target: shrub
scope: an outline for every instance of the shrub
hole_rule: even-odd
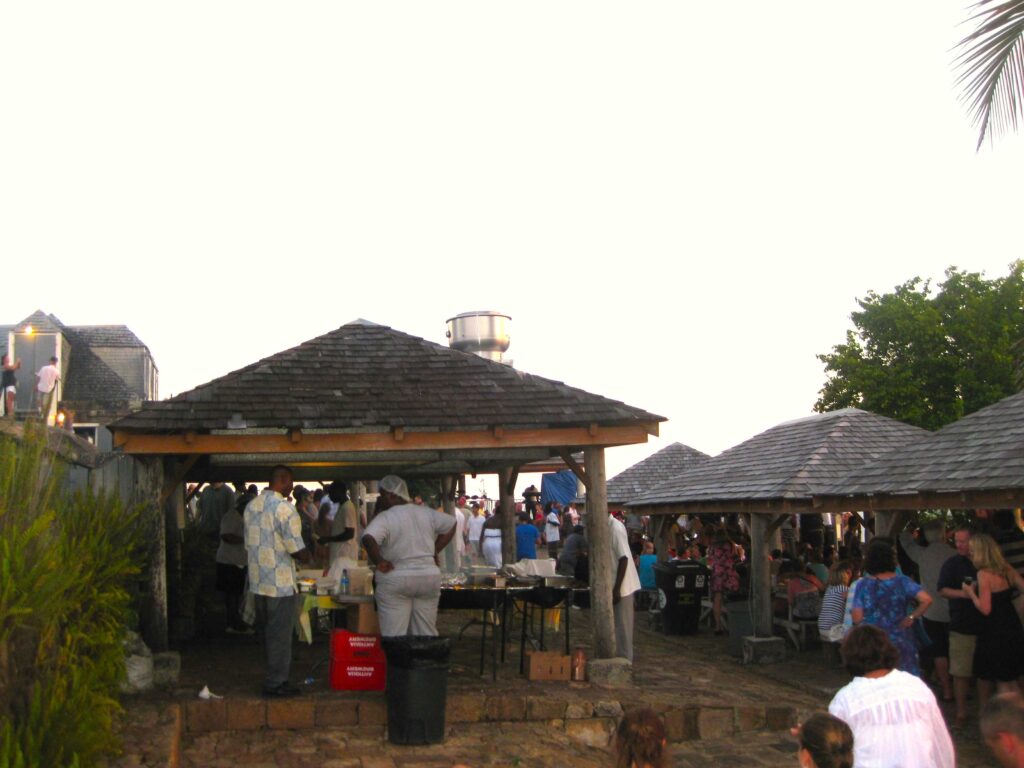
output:
[[[68,494],[62,490],[63,462],[47,449],[44,429],[28,424],[24,441],[0,437],[0,722],[0,768],[39,766],[92,766],[117,747],[111,724],[119,710],[118,685],[124,674],[123,638],[132,613],[128,586],[140,567],[144,553],[139,511],[126,511],[116,496],[87,492]]]

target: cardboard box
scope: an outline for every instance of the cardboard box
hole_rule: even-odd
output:
[[[380,635],[380,629],[374,603],[370,602],[347,605],[346,612],[346,625],[349,631],[365,635]]]
[[[344,630],[332,630],[330,648],[330,683],[333,690],[367,690],[380,691],[385,689],[386,681],[386,662],[379,636],[362,634]]]
[[[571,668],[571,657],[557,652],[537,651],[527,651],[526,668],[526,675],[529,680],[540,681],[569,681]]]

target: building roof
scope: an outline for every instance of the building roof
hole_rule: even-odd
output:
[[[76,330],[66,329],[64,333],[72,347],[61,401],[81,403],[85,402],[113,404],[121,404],[120,408],[115,408],[114,412],[123,412],[127,403],[141,400],[138,394],[134,393],[121,376],[112,369],[91,350],[89,345],[80,341]]]
[[[91,325],[89,326],[73,326],[73,329],[81,340],[91,347],[112,347],[149,348],[125,325]]]
[[[675,442],[647,457],[611,478],[607,482],[607,500],[609,504],[625,505],[663,483],[711,458],[706,454],[679,442]],[[576,500],[585,503],[585,495]]]
[[[92,348],[109,347],[129,347],[145,349],[149,353],[148,347],[124,325],[70,326],[65,324],[54,315],[37,310],[14,326],[0,326],[0,334],[5,351],[8,331],[32,327],[36,333],[61,333],[70,346],[61,399],[62,403],[71,404],[78,418],[100,418],[104,420],[127,413],[131,403],[138,403],[140,398],[120,375],[94,353]]]
[[[371,431],[398,427],[410,431],[444,431],[486,429],[494,426],[522,429],[579,426],[632,426],[664,421],[662,417],[625,404],[366,321],[356,321],[167,400],[148,403],[140,410],[116,422],[116,429],[172,432],[222,430],[241,419],[247,429],[273,428]]]
[[[16,327],[24,328],[26,326],[31,326],[35,331],[46,332],[46,333],[63,332],[65,326],[54,316],[46,313],[41,310],[37,310],[29,316],[18,323]]]
[[[808,501],[817,493],[851,472],[897,447],[926,439],[930,432],[898,421],[857,409],[847,408],[780,424],[699,464],[694,468],[667,481],[632,501],[631,506],[679,505],[706,502],[762,502],[782,500]]]
[[[921,440],[905,445],[823,487],[818,493],[830,496],[966,492],[1005,489],[1024,489],[1024,391],[968,415]]]

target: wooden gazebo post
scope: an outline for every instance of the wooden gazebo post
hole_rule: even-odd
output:
[[[603,447],[585,448],[584,455],[587,490],[587,532],[590,554],[589,558],[591,615],[594,638],[594,648],[597,658],[606,659],[615,657],[616,649],[612,594],[615,575],[612,570],[611,538],[607,500],[605,459]]]
[[[518,470],[514,467],[509,467],[499,470],[499,508],[502,515],[502,555],[503,563],[508,564],[516,562],[515,521],[515,484],[518,478]]]
[[[752,600],[751,610],[755,637],[771,637],[773,633],[772,598],[771,593],[769,551],[769,539],[772,533],[770,523],[771,519],[770,515],[754,511],[751,515],[751,551],[749,560]]]

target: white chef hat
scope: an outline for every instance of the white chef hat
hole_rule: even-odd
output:
[[[407,486],[404,480],[396,475],[388,475],[379,480],[379,486],[380,490],[394,494],[409,502],[410,498]]]

